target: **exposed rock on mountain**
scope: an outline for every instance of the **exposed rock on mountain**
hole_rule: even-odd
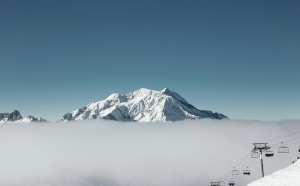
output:
[[[26,117],[22,117],[21,113],[17,110],[14,111],[10,113],[0,113],[0,121],[1,123],[10,122],[45,122],[46,120],[42,118],[38,118],[30,115]]]

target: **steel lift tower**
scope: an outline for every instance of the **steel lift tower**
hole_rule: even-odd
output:
[[[260,162],[261,166],[261,170],[262,176],[263,178],[265,174],[264,173],[263,157],[263,153],[269,150],[270,149],[272,148],[267,144],[269,143],[253,143],[254,146],[252,150],[253,153],[258,153],[259,155]]]

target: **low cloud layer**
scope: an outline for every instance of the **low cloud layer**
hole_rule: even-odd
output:
[[[254,174],[247,178],[240,176],[235,179],[243,185],[259,177],[259,167],[258,160],[249,158],[252,142],[272,142],[274,148],[283,138],[291,141],[287,135],[300,129],[298,121],[265,122],[253,121],[237,121],[231,120],[217,121],[207,120],[167,123],[143,123],[117,122],[97,120],[94,121],[86,121],[62,123],[28,124],[6,124],[0,128],[0,185],[11,186],[114,186],[122,185],[135,186],[161,186],[206,185],[211,181],[223,179],[225,181],[230,178],[231,169],[235,166],[239,169],[243,169],[247,166],[251,167]],[[286,166],[295,158],[297,143],[293,143],[291,147],[296,150],[288,155],[279,155],[270,160],[266,160],[266,172],[270,173],[275,170]]]

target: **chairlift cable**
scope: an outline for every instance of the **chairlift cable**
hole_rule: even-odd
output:
[[[232,175],[233,168],[234,168],[235,168],[239,167],[243,162],[244,164],[244,161],[248,159],[250,154],[248,152],[245,156],[240,159],[241,160],[237,162],[239,163],[234,164],[234,166],[230,170],[225,172],[225,173],[221,178],[223,179],[227,177],[229,176],[227,175]]]

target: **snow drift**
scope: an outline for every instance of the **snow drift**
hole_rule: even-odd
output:
[[[141,121],[145,122],[156,121],[176,121],[190,119],[201,119],[205,118],[216,119],[221,119],[228,118],[224,115],[219,113],[215,113],[211,111],[197,109],[178,94],[166,88],[160,91],[151,90],[143,88],[130,93],[124,94],[114,93],[104,100],[89,104],[70,113],[68,113],[63,116],[63,120],[67,121],[74,120],[96,119],[98,118],[121,121]]]

